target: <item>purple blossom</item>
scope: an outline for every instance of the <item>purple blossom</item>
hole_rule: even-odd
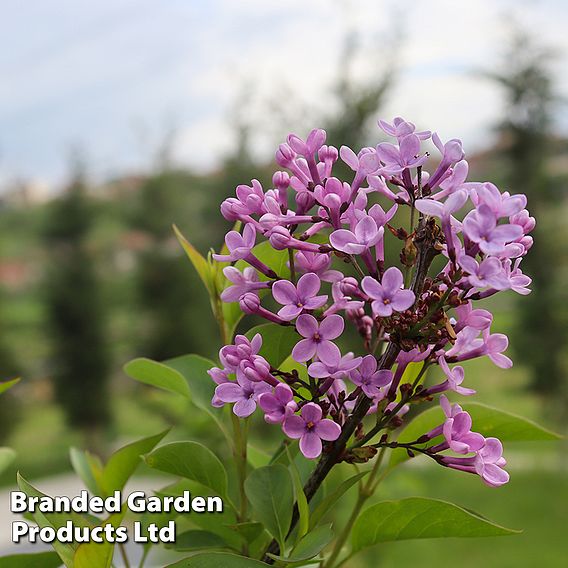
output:
[[[320,324],[313,315],[303,314],[298,317],[296,324],[296,328],[298,332],[304,339],[300,340],[295,346],[292,352],[293,359],[298,362],[304,362],[317,357],[321,359],[328,360],[333,357],[336,346],[330,341],[337,338],[343,333],[344,327],[344,321],[342,317],[336,314],[331,315],[323,319]]]
[[[294,414],[297,409],[297,405],[293,398],[293,391],[289,386],[283,383],[280,383],[275,387],[273,392],[262,393],[258,398],[258,403],[265,414],[264,418],[267,423],[272,424],[282,423],[285,419]]]
[[[229,231],[225,237],[225,241],[229,254],[224,255],[220,254],[213,254],[213,258],[220,262],[234,262],[238,260],[245,259],[250,255],[256,241],[256,231],[253,225],[249,223],[245,225],[242,236],[238,231]]]
[[[466,327],[470,327],[476,330],[482,330],[491,326],[493,318],[492,314],[488,311],[484,309],[474,309],[471,301],[469,301],[459,306],[455,309],[458,317],[458,321],[454,328],[457,333]]]
[[[427,155],[420,156],[420,138],[414,134],[408,134],[398,141],[400,145],[396,146],[390,143],[382,143],[378,145],[376,149],[379,160],[385,164],[381,172],[391,175],[396,175],[409,168],[415,168],[424,164],[427,159]]]
[[[286,418],[283,424],[283,431],[289,437],[295,439],[300,439],[299,447],[303,455],[309,459],[315,459],[322,453],[322,440],[327,441],[334,441],[341,435],[341,427],[336,423],[329,419],[322,419],[322,409],[316,404],[311,402],[303,405],[300,416],[294,415]]]
[[[503,447],[500,440],[494,437],[490,437],[485,440],[485,446],[479,450],[476,456],[474,466],[477,473],[488,486],[495,487],[499,487],[509,481],[509,474],[503,468],[507,463],[503,455]]]
[[[425,391],[423,391],[425,395],[430,395],[451,390],[459,394],[466,396],[475,394],[475,390],[463,387],[460,386],[463,381],[465,376],[463,367],[459,366],[454,366],[451,370],[449,367],[443,356],[438,358],[438,363],[440,366],[446,377],[446,381],[438,385],[429,388]]]
[[[245,335],[237,335],[234,341],[234,345],[228,345],[221,348],[219,352],[219,357],[223,366],[231,372],[236,372],[239,366],[242,361],[251,359],[255,355],[257,355],[262,345],[262,336],[257,333],[250,341]]]
[[[330,269],[332,260],[330,253],[320,253],[304,251],[299,251],[295,253],[295,266],[298,271],[306,273],[308,272],[312,272],[318,275],[322,281],[331,282],[336,282],[344,277],[343,273],[337,270]]]
[[[363,278],[361,285],[366,294],[373,300],[372,305],[373,312],[376,316],[383,317],[388,317],[392,315],[394,311],[399,312],[406,310],[414,303],[415,297],[414,293],[410,290],[402,289],[403,285],[403,276],[399,269],[395,267],[391,267],[385,271],[380,283],[372,277],[367,276]]]
[[[258,398],[262,393],[269,392],[271,388],[266,382],[253,382],[240,375],[235,382],[229,382],[218,385],[215,390],[215,398],[223,403],[234,403],[233,409],[233,413],[240,418],[245,418],[251,415],[256,409]]]
[[[247,292],[254,292],[269,287],[269,282],[259,282],[258,273],[253,267],[246,267],[242,272],[232,266],[223,268],[223,274],[233,285],[226,288],[221,294],[221,300],[225,302],[236,302]]]
[[[523,210],[527,203],[527,199],[525,195],[520,194],[511,196],[508,192],[502,192],[493,184],[488,182],[481,184],[475,184],[471,194],[472,201],[477,208],[483,204],[489,207],[497,218],[509,217],[518,213]]]
[[[507,289],[509,286],[509,281],[501,263],[496,257],[487,257],[478,263],[475,259],[464,254],[459,257],[458,263],[461,267],[468,275],[466,279],[471,286],[483,289],[489,286],[497,290]]]
[[[383,227],[377,227],[376,221],[371,217],[366,215],[357,222],[353,232],[346,229],[340,229],[333,232],[330,236],[330,242],[335,249],[348,254],[360,254],[366,251],[373,246],[383,238],[384,231]]]
[[[482,252],[492,255],[501,253],[504,249],[506,244],[515,240],[523,236],[523,230],[519,225],[509,224],[497,225],[497,217],[487,204],[481,204],[478,208],[468,213],[463,222],[463,229],[465,234],[472,242],[477,243]]]
[[[359,387],[367,397],[374,399],[383,398],[385,393],[384,387],[388,386],[392,382],[393,374],[391,370],[377,370],[377,361],[374,355],[366,355],[363,359],[359,367],[351,371],[349,376],[352,382]]]
[[[396,138],[400,140],[410,134],[415,134],[420,140],[425,140],[431,137],[431,131],[425,131],[415,132],[416,126],[411,122],[406,121],[401,117],[395,117],[392,124],[389,123],[383,120],[379,120],[378,123],[379,127],[388,135]]]
[[[278,312],[278,316],[286,321],[291,321],[306,310],[314,310],[324,305],[328,297],[327,295],[317,295],[321,286],[320,278],[315,273],[307,273],[300,278],[296,286],[291,282],[287,280],[280,280],[274,283],[272,289],[272,294],[275,300],[284,306]]]
[[[427,434],[430,439],[443,434],[446,441],[438,445],[431,448],[432,454],[449,448],[456,453],[465,454],[475,452],[483,447],[485,441],[482,435],[471,431],[472,421],[470,415],[466,412],[457,404],[451,405],[445,395],[440,396],[440,404],[445,414],[446,418],[444,424],[434,429]]]
[[[361,363],[362,357],[355,357],[351,352],[342,357],[339,348],[332,344],[333,348],[323,354],[323,357],[320,356],[320,361],[313,362],[308,368],[308,373],[311,377],[320,379],[327,378],[338,379],[347,375]]]

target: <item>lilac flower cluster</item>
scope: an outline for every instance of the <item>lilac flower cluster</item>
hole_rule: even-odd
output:
[[[239,302],[243,311],[295,330],[298,340],[291,353],[293,371],[274,368],[260,354],[263,338],[238,336],[220,351],[221,367],[209,371],[217,385],[213,405],[234,404],[233,412],[244,419],[259,406],[269,424],[280,424],[285,435],[300,440],[300,449],[307,458],[316,458],[338,438],[363,401],[378,418],[370,429],[361,420],[353,430],[352,445],[344,450],[341,459],[358,461],[366,447],[371,457],[381,445],[397,446],[378,433],[401,425],[409,406],[439,396],[446,420],[411,446],[447,467],[477,474],[488,484],[497,487],[508,480],[500,441],[471,431],[471,417],[458,404],[451,405],[443,394],[450,391],[466,396],[476,392],[464,386],[463,361],[486,356],[498,367],[509,368],[513,362],[504,354],[509,342],[505,335],[491,332],[492,313],[473,304],[506,289],[527,295],[531,280],[521,272],[520,264],[533,242],[529,234],[536,224],[526,209],[526,196],[500,191],[494,184],[467,181],[468,166],[460,140],[452,139],[443,143],[436,133],[417,131],[413,124],[397,117],[391,124],[379,120],[380,129],[394,140],[358,151],[325,145],[326,132],[316,128],[304,140],[293,134],[278,149],[275,160],[283,170],[273,174],[273,187],[265,191],[258,181],[236,187],[236,196],[226,199],[220,207],[225,219],[243,224],[242,234],[234,229],[226,235],[227,254],[213,256],[220,262],[240,263],[223,268],[229,284],[220,297],[224,302]],[[288,251],[289,261],[285,273],[277,274],[260,259],[254,248],[259,236],[267,240],[275,251]],[[361,337],[360,354],[342,353],[338,342],[348,323]],[[385,267],[385,239],[400,243],[400,266]],[[439,365],[446,380],[428,388],[421,381],[428,367]],[[340,158],[353,173],[349,182],[334,177],[334,167]],[[430,241],[430,263],[416,260],[426,234]],[[429,274],[435,254],[445,258],[439,269]],[[411,218],[409,230],[394,226],[395,214],[399,223]],[[432,144],[440,155],[436,161],[424,147]],[[409,373],[411,363],[420,373]],[[395,356],[388,362],[387,351]]]

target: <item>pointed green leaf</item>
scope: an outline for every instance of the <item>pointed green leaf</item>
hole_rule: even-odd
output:
[[[110,495],[116,490],[122,490],[128,480],[141,462],[141,456],[149,452],[165,437],[169,430],[168,429],[158,434],[142,439],[122,447],[113,454],[108,461],[103,470],[101,482],[101,488],[106,496]]]
[[[395,501],[386,501],[378,503],[365,510],[355,522],[352,533],[352,543],[354,552],[383,542],[415,539],[457,537],[489,537],[509,535],[520,532],[496,524],[478,515],[449,502],[431,499],[414,497]]]
[[[208,291],[210,296],[214,294],[215,290],[210,266],[207,261],[183,235],[178,228],[174,224],[173,228],[177,238],[197,272],[200,278]]]
[[[252,339],[258,333],[262,336],[263,342],[259,354],[265,358],[272,366],[276,368],[288,358],[293,348],[300,339],[293,326],[283,326],[272,323],[257,326],[251,329],[245,334],[247,338]]]
[[[327,495],[311,514],[310,521],[310,529],[312,529],[318,524],[321,519],[349,489],[370,472],[368,471],[364,471],[353,476],[342,482],[331,494]]]
[[[223,497],[227,496],[227,473],[222,463],[213,452],[203,445],[196,442],[188,441],[184,442],[173,442],[156,449],[145,458],[146,463],[152,468],[199,482]]]
[[[124,372],[132,378],[143,383],[190,398],[190,390],[186,380],[177,370],[166,364],[161,363],[145,358],[138,358],[131,361],[124,366]]]
[[[219,552],[209,552],[195,555],[167,566],[166,568],[266,568],[268,565],[257,560],[232,554]]]
[[[196,550],[211,549],[225,549],[229,548],[226,542],[218,535],[209,531],[199,530],[189,530],[177,535],[175,543],[167,544],[166,547],[180,552]]]
[[[11,380],[3,382],[0,382],[0,394],[1,394],[11,388],[15,385],[20,382],[21,378],[16,378]]]
[[[289,459],[289,467],[293,483],[296,502],[298,507],[299,518],[298,529],[298,539],[304,537],[308,531],[309,527],[310,515],[308,503],[298,469],[294,460],[286,446],[288,461]]]
[[[307,561],[317,556],[331,541],[334,535],[330,525],[324,525],[317,528],[302,538],[293,550],[289,557],[285,558],[281,556],[269,554],[270,557],[281,562],[288,563],[298,563]]]
[[[249,543],[251,543],[259,537],[263,533],[264,529],[262,524],[258,522],[244,522],[231,525],[227,525],[227,527],[237,532]]]
[[[216,385],[207,372],[211,368],[216,366],[214,362],[206,358],[193,354],[189,354],[167,360],[162,364],[179,373],[188,387],[191,399],[194,404],[203,410],[211,412],[211,402],[215,389]]]
[[[73,447],[70,450],[70,459],[73,469],[85,484],[86,488],[95,495],[101,492],[100,483],[102,476],[103,467],[100,459],[87,451],[83,451]]]
[[[279,541],[281,551],[284,550],[284,542],[290,526],[294,501],[294,494],[293,485],[289,470],[282,465],[277,464],[264,467],[254,470],[245,481],[245,492],[254,509],[256,519],[262,523],[270,534]]]
[[[18,554],[7,556],[0,558],[0,568],[57,568],[62,566],[62,561],[56,552],[49,551],[49,552]]]

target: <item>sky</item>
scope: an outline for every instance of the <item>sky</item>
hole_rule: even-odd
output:
[[[99,179],[148,169],[165,140],[169,140],[174,161],[202,170],[211,168],[234,147],[234,114],[253,124],[252,147],[258,158],[269,157],[288,126],[302,136],[334,109],[332,91],[344,38],[351,32],[361,45],[353,65],[353,79],[363,84],[383,69],[394,44],[396,55],[396,81],[381,114],[386,119],[401,115],[422,127],[440,132],[441,138],[461,137],[467,151],[487,144],[503,103],[497,88],[474,73],[497,64],[505,53],[511,18],[558,52],[553,68],[559,94],[568,94],[568,5],[565,0],[287,0],[283,3],[260,0],[48,0],[27,3],[0,0],[0,38],[0,187],[25,178],[54,187],[66,180],[71,149],[81,147],[91,173]],[[568,131],[567,110],[560,105],[557,114],[557,129]]]

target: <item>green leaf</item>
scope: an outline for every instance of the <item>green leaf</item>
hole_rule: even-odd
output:
[[[7,556],[0,558],[0,568],[57,568],[63,565],[61,559],[56,552],[49,551],[49,552],[18,554]]]
[[[292,326],[283,326],[272,323],[257,326],[251,329],[245,334],[247,338],[252,339],[258,333],[262,336],[263,342],[259,354],[265,358],[273,367],[278,368],[280,364],[288,358],[293,348],[300,338]]]
[[[110,568],[114,553],[114,543],[105,542],[101,543],[90,542],[80,544],[75,552],[74,559],[74,568]]]
[[[352,533],[353,552],[383,542],[416,539],[458,537],[488,537],[509,535],[521,532],[500,526],[478,515],[449,502],[431,499],[414,497],[395,501],[386,501],[378,503],[365,510],[355,522]]]
[[[193,354],[189,354],[167,360],[163,364],[180,374],[183,378],[188,386],[192,402],[199,408],[211,413],[211,402],[215,389],[216,385],[207,372],[211,368],[216,366],[214,362],[206,358]]]
[[[317,556],[331,541],[334,535],[330,525],[324,525],[317,528],[310,533],[303,537],[295,547],[289,557],[285,558],[281,556],[269,554],[270,557],[281,562],[288,563],[305,562]]]
[[[467,402],[460,405],[471,415],[474,426],[474,430],[479,432],[485,436],[494,436],[505,442],[551,441],[560,440],[562,436],[541,426],[535,422],[512,413],[507,412],[479,403],[471,403]]]
[[[186,380],[177,370],[166,364],[161,363],[145,358],[137,358],[126,364],[123,368],[125,373],[132,378],[142,383],[149,385],[187,397],[190,397],[190,390]]]
[[[227,491],[227,473],[222,463],[213,452],[203,445],[196,442],[186,441],[184,442],[175,442],[162,446],[146,456],[145,461],[151,468],[196,481],[211,489],[226,499]]]
[[[289,255],[287,250],[277,250],[272,247],[269,241],[263,241],[253,248],[252,253],[262,262],[274,271],[280,278],[289,278],[290,272],[289,268],[287,264],[289,260]]]
[[[289,463],[289,467],[293,483],[296,502],[298,507],[299,518],[298,529],[298,539],[304,537],[308,531],[309,527],[310,515],[308,503],[298,469],[294,460],[286,447]]]
[[[57,529],[65,525],[68,520],[72,520],[72,522],[78,526],[91,526],[95,524],[90,522],[85,517],[77,514],[70,514],[56,513],[44,514],[38,511],[32,514],[34,520],[40,528],[51,527]],[[52,543],[52,547],[57,553],[67,568],[74,568],[74,556],[77,545],[59,542],[57,540]],[[29,496],[42,497],[46,495],[37,489],[18,473],[17,476],[17,482],[20,489]]]
[[[175,563],[167,566],[166,568],[266,568],[268,565],[257,560],[232,554],[219,552],[210,552],[195,555]]]
[[[83,451],[72,447],[70,450],[70,459],[73,469],[85,484],[85,485],[90,492],[96,495],[101,492],[100,485],[100,481],[102,477],[103,466],[99,458],[87,451]]]
[[[0,447],[0,474],[4,471],[12,464],[16,457],[16,453],[13,449],[6,447]]]
[[[245,492],[254,509],[256,519],[260,521],[272,536],[277,539],[280,545],[280,550],[284,550],[284,542],[291,524],[292,510],[294,503],[294,494],[293,485],[289,470],[285,466],[277,464],[264,467],[254,470],[245,481]]]
[[[472,429],[486,437],[497,437],[504,442],[550,441],[560,439],[559,435],[542,427],[534,422],[511,413],[478,403],[465,403],[460,405],[471,415],[473,423]],[[401,442],[406,443],[415,441],[421,436],[444,422],[445,416],[440,406],[436,405],[426,410],[414,418],[402,431],[398,439]],[[396,449],[392,452],[389,466],[393,467],[409,459],[407,452],[402,449]]]
[[[22,379],[18,378],[16,378],[11,380],[3,382],[0,382],[0,394],[1,394],[11,388],[18,383]]]
[[[327,495],[311,514],[310,521],[310,530],[314,528],[329,509],[354,485],[369,473],[369,471],[364,471],[353,476],[342,482],[331,494]]]
[[[189,530],[177,535],[175,543],[167,544],[165,547],[179,551],[201,550],[210,548],[219,549],[228,548],[227,543],[218,535],[209,531],[199,530]]]
[[[232,443],[232,439],[221,419],[222,413],[220,409],[216,408],[211,405],[211,400],[214,394],[216,385],[207,372],[211,368],[217,366],[214,362],[206,358],[194,354],[190,354],[170,359],[164,362],[164,364],[178,371],[184,378],[188,384],[191,395],[191,402],[200,409],[207,413],[214,421],[227,440],[230,446]]]
[[[258,522],[244,522],[231,525],[227,525],[227,527],[235,531],[241,535],[248,543],[251,543],[259,537],[263,533],[264,529],[263,525]]]
[[[103,470],[101,481],[101,488],[105,496],[111,495],[116,490],[122,490],[128,480],[141,462],[140,456],[149,452],[162,440],[169,431],[169,428],[159,434],[136,441],[123,447],[115,452],[108,461]]]
[[[210,266],[207,261],[182,234],[175,224],[173,228],[176,236],[194,267],[203,283],[211,296],[215,294],[215,290]]]

